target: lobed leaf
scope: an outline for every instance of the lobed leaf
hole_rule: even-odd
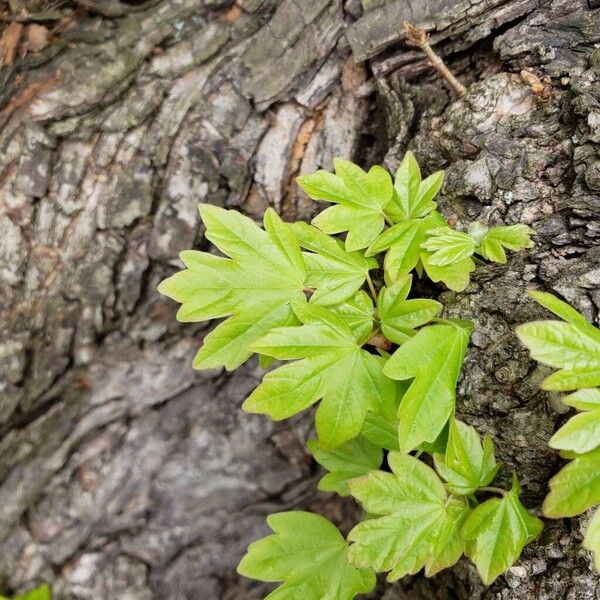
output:
[[[447,226],[430,229],[427,233],[427,237],[420,247],[430,252],[428,263],[435,266],[441,267],[450,265],[454,263],[458,263],[472,256],[476,248],[476,244],[473,238],[468,234],[454,230]]]
[[[464,518],[466,503],[457,499],[449,501],[443,485],[433,470],[422,462],[412,456],[391,452],[387,458],[392,472],[373,471],[348,483],[351,494],[361,503],[365,510],[373,515],[370,519],[359,524],[349,533],[348,540],[354,543],[350,546],[349,560],[357,566],[369,567],[379,571],[389,571],[388,580],[394,581],[407,574],[415,573],[425,566],[433,573],[457,560],[462,552],[462,547],[458,548],[450,538],[449,531],[454,529],[455,522]]]
[[[519,557],[525,545],[537,537],[543,528],[541,521],[528,513],[519,500],[520,488],[515,480],[512,488],[502,499],[496,498],[490,499],[476,507],[466,520],[462,529],[462,534],[465,540],[473,543],[467,546],[467,555],[473,560],[482,579],[486,585],[490,585],[497,577],[511,567]]]
[[[311,251],[303,254],[307,269],[306,286],[317,288],[310,298],[310,302],[326,305],[338,304],[348,299],[360,289],[365,282],[369,269],[377,268],[378,264],[374,258],[367,258],[360,252],[348,252],[341,241],[326,234],[315,227],[303,222],[298,222],[290,225],[301,247]]]
[[[517,334],[524,345],[528,348],[533,359],[561,370],[547,377],[541,386],[545,389],[563,391],[600,385],[600,336],[591,335],[578,326],[573,324],[556,321],[538,321],[520,325],[517,329]]]
[[[406,300],[412,281],[412,276],[404,276],[391,286],[382,288],[377,299],[377,306],[381,330],[385,337],[394,343],[402,344],[414,335],[414,329],[428,323],[441,311],[442,305],[434,300],[426,299],[418,299]]]
[[[314,439],[308,441],[309,450],[319,464],[329,471],[319,482],[319,490],[327,492],[335,492],[341,496],[349,495],[347,484],[348,480],[364,475],[370,471],[379,468],[383,460],[383,453],[381,448],[373,444],[363,437],[359,436],[331,450],[324,449],[318,440]]]
[[[206,226],[206,237],[231,258],[218,257],[204,252],[186,251],[180,255],[187,268],[164,280],[159,286],[159,291],[182,304],[176,317],[181,321],[199,321],[229,317],[206,336],[204,343],[192,365],[200,370],[223,366],[230,371],[237,368],[251,356],[250,346],[273,328],[297,322],[290,308],[290,303],[306,301],[303,292],[306,276],[306,269],[299,245],[290,230],[270,208],[265,214],[263,231],[250,219],[237,212],[203,204],[200,208],[201,217]]]
[[[474,493],[478,488],[486,486],[495,478],[500,466],[495,460],[493,443],[490,437],[486,435],[483,440],[483,446],[478,434],[473,427],[467,425],[457,420],[451,420],[449,435],[445,455],[438,454],[434,455],[434,462],[437,471],[447,483],[446,487],[451,493],[466,496]]]
[[[530,248],[534,245],[530,236],[536,232],[525,224],[514,224],[516,225],[494,227],[490,228],[482,238],[478,245],[477,252],[486,259],[503,264],[507,262],[505,249],[516,251],[526,248]]]
[[[368,247],[377,237],[384,227],[384,207],[390,202],[393,192],[393,185],[390,175],[382,167],[374,166],[367,173],[349,161],[338,159],[334,160],[335,174],[320,170],[313,174],[298,177],[297,182],[311,198],[337,203],[322,212],[311,222],[325,233],[332,234],[348,232],[345,243],[348,252]]]
[[[401,380],[414,379],[404,396],[399,411],[399,442],[401,451],[409,452],[424,442],[433,442],[441,432],[454,410],[455,400],[455,389],[466,351],[472,327],[471,323],[447,321],[422,328],[393,354],[383,369],[384,374],[393,379]]]
[[[433,200],[441,187],[443,180],[443,171],[437,171],[422,181],[420,169],[413,153],[409,151],[405,155],[397,171],[394,183],[394,195],[391,205],[387,210],[390,215],[394,220],[399,221],[426,216],[436,208],[436,204]]]
[[[355,437],[360,433],[369,409],[377,413],[382,405],[394,406],[398,389],[396,383],[384,376],[382,370],[385,359],[369,353],[361,348],[353,332],[338,316],[324,308],[314,305],[304,305],[296,308],[297,315],[304,324],[300,327],[287,327],[275,329],[252,347],[254,351],[284,360],[302,359],[278,368],[266,375],[262,382],[244,402],[243,409],[248,412],[268,414],[275,420],[287,418],[301,411],[322,399],[316,414],[316,427],[319,438],[324,447],[333,448]]]
[[[266,521],[275,533],[249,545],[247,553],[242,559],[237,570],[240,575],[266,582],[284,582],[275,590],[265,600],[301,599],[316,600],[327,598],[338,600],[351,600],[358,594],[369,593],[375,586],[376,580],[373,571],[353,567],[347,560],[348,547],[346,542],[336,527],[326,519],[318,515],[300,511],[289,511],[270,515]]]

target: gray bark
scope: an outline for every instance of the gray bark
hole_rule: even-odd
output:
[[[429,289],[446,305],[446,314],[475,320],[476,328],[460,386],[459,415],[493,437],[507,477],[516,469],[524,485],[524,502],[538,514],[551,475],[561,463],[546,443],[564,416],[557,398],[537,389],[546,371],[531,362],[513,334],[516,324],[543,314],[524,295],[529,286],[560,293],[597,324],[600,307],[600,52],[600,13],[581,0],[452,0],[394,1],[275,0],[166,0],[146,6],[113,3],[91,4],[39,54],[29,54],[0,69],[0,514],[0,592],[25,589],[41,581],[51,582],[58,599],[257,599],[270,588],[237,578],[234,569],[248,542],[267,533],[263,518],[270,512],[298,506],[323,513],[347,529],[358,515],[354,504],[316,491],[318,472],[303,446],[311,427],[310,415],[279,424],[241,413],[239,406],[261,375],[254,360],[235,373],[193,373],[189,363],[207,328],[174,322],[175,306],[157,294],[156,283],[178,267],[177,252],[204,244],[195,205],[201,201],[237,208],[257,218],[271,205],[287,219],[309,218],[316,207],[294,186],[295,175],[331,167],[333,156],[351,157],[364,165],[384,161],[393,170],[406,149],[412,148],[425,170],[448,170],[439,208],[454,222],[529,223],[537,232],[535,249],[511,258],[507,266],[480,266],[465,294]],[[417,576],[378,590],[372,597],[389,599],[600,599],[600,582],[580,544],[583,519],[547,522],[545,531],[510,572],[486,590],[467,561],[429,580]],[[437,48],[469,90],[458,102],[418,52],[403,45],[402,20],[427,27]],[[538,98],[518,73],[524,67],[549,80],[550,99]]]

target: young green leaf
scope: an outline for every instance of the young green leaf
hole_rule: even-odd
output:
[[[566,391],[586,387],[600,386],[600,331],[594,328],[592,332],[577,325],[556,321],[537,321],[527,323],[518,327],[516,331],[522,343],[528,348],[533,359],[556,368],[561,369],[544,380],[542,387],[548,390]]]
[[[260,229],[252,220],[236,212],[202,203],[200,207],[201,217],[206,226],[206,237],[231,258],[218,257],[205,252],[185,251],[180,255],[187,268],[164,280],[159,286],[159,291],[181,303],[177,318],[181,321],[201,321],[230,316],[208,335],[193,364],[195,368],[205,369],[223,366],[230,371],[237,368],[251,356],[250,346],[273,328],[296,322],[289,303],[306,301],[302,290],[305,284],[306,270],[300,247],[289,229],[272,210],[266,211],[264,219],[265,230]]]
[[[473,543],[467,546],[467,555],[473,560],[484,583],[488,586],[501,574],[511,567],[519,557],[525,545],[537,537],[542,529],[542,522],[528,512],[519,500],[520,490],[518,482],[514,479],[512,488],[502,499],[496,498],[488,500],[476,507],[467,519],[462,529],[464,539]]]
[[[465,354],[472,329],[472,325],[468,322],[449,321],[422,328],[393,354],[384,367],[384,374],[393,379],[402,380],[415,378],[404,396],[399,411],[399,439],[400,449],[404,452],[410,452],[423,442],[434,442],[453,412],[455,403],[455,388]]]
[[[390,202],[393,192],[393,185],[389,173],[379,166],[374,166],[366,173],[348,160],[334,159],[335,174],[320,170],[313,174],[298,177],[297,182],[312,199],[335,202],[336,205],[326,209],[311,221],[314,225],[326,233],[335,234],[347,231],[346,250],[352,251],[367,247],[374,241],[384,227],[384,207]]]
[[[419,166],[412,152],[408,151],[405,155],[397,171],[394,184],[394,195],[392,205],[386,209],[394,220],[398,221],[426,216],[436,208],[436,204],[433,199],[441,187],[443,180],[443,172],[439,171],[432,174],[421,182],[421,174]]]
[[[600,404],[593,409],[588,409],[581,413],[574,416],[562,427],[553,435],[549,442],[550,447],[560,450],[569,450],[581,454],[592,451],[600,445]]]
[[[433,572],[437,565],[459,559],[455,548],[446,548],[447,535],[439,535],[447,530],[449,521],[461,519],[461,511],[456,510],[457,504],[466,505],[460,499],[450,503],[440,480],[432,469],[414,457],[393,452],[388,455],[388,461],[392,472],[372,471],[368,475],[351,480],[348,484],[351,493],[363,506],[366,511],[379,516],[360,523],[349,533],[348,540],[354,542],[350,547],[350,561],[356,566],[373,568],[377,571],[390,571],[387,581],[394,581],[407,574],[414,574],[429,563]]]
[[[364,475],[370,471],[379,468],[383,460],[383,453],[381,448],[371,443],[361,435],[332,450],[327,450],[322,447],[318,440],[314,439],[308,441],[309,450],[317,462],[329,471],[319,482],[319,490],[327,492],[335,492],[341,496],[349,495],[347,484],[348,480]]]
[[[442,305],[434,300],[426,299],[418,299],[406,300],[412,281],[412,276],[406,276],[401,278],[390,287],[382,287],[377,300],[377,305],[381,331],[387,339],[398,344],[402,344],[414,335],[414,329],[427,323],[441,312]]]
[[[424,250],[420,255],[420,259],[427,276],[435,283],[442,281],[450,290],[458,292],[464,291],[468,285],[470,280],[470,273],[475,270],[475,264],[471,257],[448,265],[442,266],[431,264],[430,259],[430,254]]]
[[[494,227],[490,228],[482,238],[477,249],[478,253],[488,260],[503,264],[507,262],[505,249],[516,251],[526,248],[530,248],[534,245],[530,237],[535,231],[523,223],[514,225]]]
[[[528,293],[536,302],[565,321],[571,324],[592,338],[600,340],[600,331],[586,320],[583,316],[568,304],[555,296],[549,293],[534,290]]]
[[[428,230],[426,239],[421,245],[421,247],[431,253],[428,257],[428,264],[441,267],[450,265],[454,263],[459,263],[472,256],[476,248],[476,244],[473,238],[468,234],[454,230],[447,226],[444,226]]]
[[[594,562],[596,570],[600,573],[600,509],[597,509],[595,513],[587,527],[583,543],[584,548],[593,552],[594,556]]]
[[[493,442],[487,434],[484,438],[482,446],[479,436],[475,429],[457,420],[452,420],[445,455],[438,454],[434,455],[434,462],[437,471],[447,483],[446,487],[451,493],[466,496],[472,494],[479,488],[488,485],[494,478],[498,471],[500,466],[495,460]]]
[[[387,249],[384,259],[384,267],[386,278],[386,283],[390,285],[414,269],[420,259],[420,245],[424,238],[424,229],[422,221],[414,219],[395,225],[385,231],[368,250],[368,252],[380,252],[379,248]]]
[[[309,301],[324,305],[337,304],[344,301],[353,295],[364,283],[369,270],[377,268],[378,264],[374,258],[365,258],[361,252],[348,252],[341,241],[322,232],[318,229],[303,222],[296,222],[290,226],[302,248],[311,251],[303,254],[307,269],[306,286],[316,288]]]
[[[0,600],[52,600],[52,596],[51,589],[48,584],[43,584],[27,592],[13,596],[11,598],[0,595]]]
[[[264,600],[319,599],[352,600],[356,595],[370,592],[376,585],[375,575],[371,570],[354,568],[347,560],[348,545],[336,527],[326,519],[318,515],[300,511],[292,511],[269,515],[267,522],[274,534],[250,544],[247,553],[242,559],[237,570],[240,575],[266,582],[283,582],[276,590],[267,596]]]
[[[596,388],[583,388],[562,398],[562,402],[567,405],[582,411],[592,410],[596,410],[600,409],[600,389]]]
[[[295,309],[297,316],[305,324],[300,327],[285,327],[276,329],[252,346],[255,351],[285,360],[302,359],[278,368],[266,375],[262,382],[246,400],[243,407],[247,412],[268,414],[275,420],[280,420],[294,415],[322,399],[316,414],[316,427],[319,438],[324,447],[333,448],[357,436],[360,432],[368,410],[378,411],[380,405],[394,404],[397,391],[397,384],[382,374],[383,358],[371,354],[361,348],[355,335],[345,322],[332,312],[316,305],[301,305]]]
[[[374,315],[374,304],[369,294],[362,290],[344,302],[335,306],[329,307],[332,312],[342,318],[354,333],[357,340],[363,340],[368,339],[373,331]]]
[[[558,472],[550,481],[550,492],[544,500],[543,509],[544,516],[552,518],[571,517],[582,513],[600,502],[600,447],[591,452],[576,457]]]

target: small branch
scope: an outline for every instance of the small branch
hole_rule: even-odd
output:
[[[423,51],[428,57],[433,67],[440,73],[457,95],[458,97],[462,97],[466,92],[466,87],[457,79],[444,62],[435,52],[429,44],[429,34],[424,30],[418,28],[405,20],[404,25],[407,38],[407,43],[417,47]]]

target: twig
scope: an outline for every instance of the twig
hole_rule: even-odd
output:
[[[428,57],[433,67],[440,73],[457,95],[458,97],[462,97],[466,92],[466,87],[457,79],[444,62],[435,52],[429,44],[429,34],[424,30],[418,28],[405,20],[404,26],[407,37],[407,43],[415,46],[422,50]]]

